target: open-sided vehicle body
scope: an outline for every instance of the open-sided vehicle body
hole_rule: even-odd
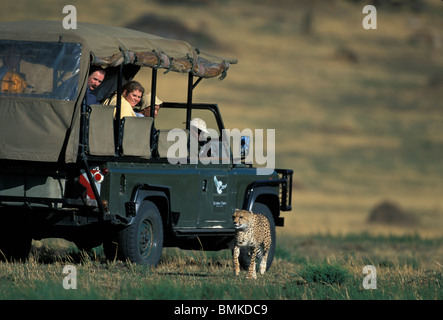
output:
[[[280,211],[291,210],[292,170],[277,169],[265,176],[257,174],[257,169],[236,159],[228,142],[223,139],[225,129],[217,104],[193,104],[192,92],[202,79],[226,76],[227,69],[237,60],[209,55],[182,41],[167,39],[125,28],[79,23],[77,29],[65,30],[59,21],[27,21],[0,24],[0,78],[2,82],[0,94],[0,248],[3,257],[23,258],[27,256],[32,240],[50,237],[66,238],[85,250],[103,244],[107,255],[152,265],[157,265],[163,246],[212,250],[231,248],[235,232],[231,216],[235,208],[260,211],[270,218],[275,238],[275,226],[284,226]],[[134,78],[140,68],[149,67],[152,71],[150,104],[154,105],[157,86],[157,71],[161,69],[187,74],[187,101],[182,103],[164,102],[159,117],[119,117],[121,102],[119,97],[116,106],[86,105],[84,100],[90,66],[102,66],[106,71],[105,80],[95,92],[101,102],[117,91],[120,98],[123,85]],[[193,117],[202,118],[219,138],[210,140],[212,146],[207,159],[200,157],[193,159],[191,153],[190,122]]]

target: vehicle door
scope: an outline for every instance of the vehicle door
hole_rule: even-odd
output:
[[[232,227],[232,216],[235,194],[232,194],[232,190],[235,190],[235,186],[231,186],[233,182],[229,147],[223,139],[222,130],[219,126],[216,118],[216,114],[207,109],[200,109],[192,111],[192,118],[199,118],[205,121],[208,133],[200,132],[200,147],[198,157],[197,167],[199,171],[201,189],[200,192],[200,215],[199,219],[202,228],[227,228]]]

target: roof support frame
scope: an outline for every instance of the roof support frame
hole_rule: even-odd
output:
[[[123,65],[122,63],[119,67],[118,73],[117,88],[117,100],[115,118],[115,122],[113,123],[117,124],[117,130],[114,131],[118,133],[114,135],[115,138],[116,154],[117,157],[120,151],[119,140],[119,138],[121,134],[121,99],[122,92],[123,72]]]
[[[189,132],[190,128],[191,114],[193,99],[193,91],[203,78],[199,77],[194,84],[194,77],[191,71],[188,75],[187,97],[187,105],[186,124],[186,128]]]
[[[153,119],[155,115],[155,102],[157,86],[157,68],[153,67],[155,68],[152,68],[152,72],[151,89],[151,94],[150,107],[151,105],[150,115]]]

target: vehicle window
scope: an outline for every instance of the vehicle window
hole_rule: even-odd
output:
[[[215,164],[219,164],[223,163],[225,164],[229,163],[230,159],[230,151],[229,142],[223,140],[223,136],[218,125],[215,115],[211,110],[207,109],[194,109],[192,112],[192,118],[199,118],[203,120],[206,124],[206,128],[209,133],[204,135],[204,140],[200,144],[199,161],[205,164],[211,163]]]
[[[203,163],[225,164],[230,162],[230,150],[229,141],[224,141],[214,113],[209,109],[199,109],[197,108],[192,110],[191,115],[191,119],[199,118],[205,122],[208,134],[204,134],[202,140],[199,141],[199,150],[195,152],[193,150],[189,150],[189,154],[195,156]],[[159,113],[155,120],[155,127],[160,130],[167,129],[186,129],[186,108],[167,108],[165,107],[160,109]]]
[[[73,43],[20,41],[0,40],[0,78],[1,82],[0,95],[9,95],[29,97],[38,97],[61,100],[75,100],[77,95],[78,89],[81,49],[81,44]]]

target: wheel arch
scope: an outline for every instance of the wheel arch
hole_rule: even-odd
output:
[[[261,203],[267,206],[270,210],[274,219],[276,226],[284,226],[284,219],[280,217],[280,205],[279,196],[278,192],[275,187],[271,186],[262,186],[260,187],[252,188],[248,188],[245,197],[243,205],[243,210],[251,211],[255,203]]]
[[[148,200],[155,204],[159,211],[162,218],[164,228],[170,228],[172,224],[171,210],[170,195],[170,187],[166,186],[143,184],[138,184],[134,189],[131,196],[131,200],[126,204],[126,212],[127,216],[135,216],[139,206],[140,206],[143,201]]]

